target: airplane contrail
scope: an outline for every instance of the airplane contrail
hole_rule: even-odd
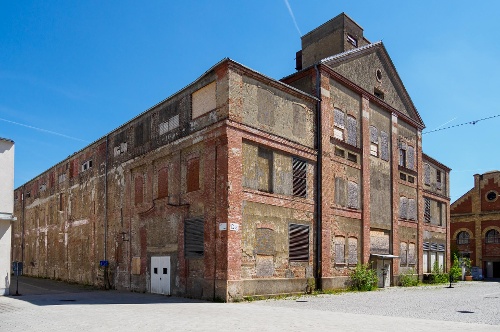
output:
[[[6,119],[0,118],[0,121],[2,121],[21,126],[31,129],[37,130],[43,132],[50,134],[55,135],[74,140],[83,142],[88,143],[88,141],[78,138],[70,136],[56,132],[40,128],[24,124],[12,121]]]
[[[285,3],[291,16],[295,26],[299,34],[299,36],[302,36],[302,34],[299,28],[295,18],[294,14],[288,1],[289,0],[284,0]]]

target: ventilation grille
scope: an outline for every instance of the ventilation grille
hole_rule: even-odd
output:
[[[309,261],[309,226],[305,225],[293,224],[289,224],[289,257],[290,261]]]

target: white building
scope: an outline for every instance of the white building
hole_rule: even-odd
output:
[[[11,223],[14,219],[13,215],[14,201],[14,142],[8,139],[0,138],[0,295],[9,295],[10,276],[11,264]]]

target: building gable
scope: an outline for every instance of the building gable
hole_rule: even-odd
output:
[[[423,122],[401,80],[382,42],[377,42],[324,59],[321,62],[369,93],[378,97],[391,106],[419,124],[423,127]]]
[[[472,199],[471,192],[468,192],[468,193],[464,195],[456,201],[450,206],[450,211],[452,214],[471,213],[472,213]]]

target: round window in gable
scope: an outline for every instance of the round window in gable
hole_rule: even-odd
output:
[[[376,71],[376,75],[377,81],[381,82],[382,78],[382,73],[380,69],[377,69]]]
[[[498,196],[498,195],[495,191],[491,191],[486,194],[486,199],[491,202],[496,200]]]

